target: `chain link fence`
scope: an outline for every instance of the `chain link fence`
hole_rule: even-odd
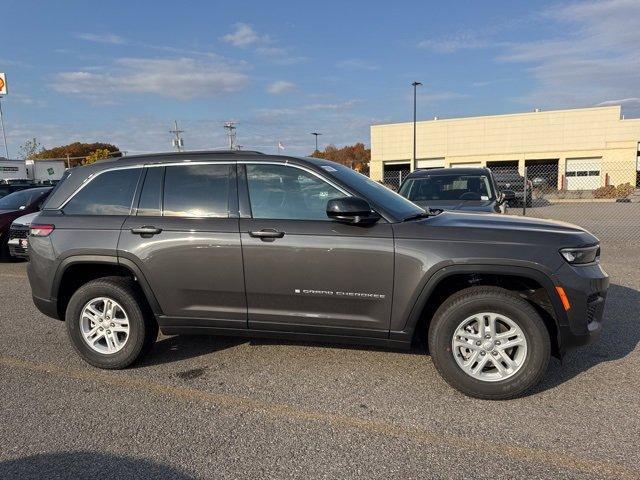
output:
[[[527,161],[523,171],[513,164],[505,166],[497,165],[490,166],[499,192],[512,191],[515,199],[508,201],[507,214],[563,221],[576,224],[588,230],[604,241],[640,244],[640,174],[635,164],[616,162],[607,162],[602,159],[577,158],[558,161]],[[409,170],[385,171],[382,183],[396,192],[403,180],[409,174]]]
[[[507,212],[511,214],[564,221],[576,224],[585,228],[603,240],[640,243],[640,194],[638,173],[635,165],[627,165],[616,162],[605,163],[600,159],[568,159],[564,162],[533,162],[527,165],[522,175],[517,171],[501,171],[492,169],[499,191],[512,190],[515,195],[515,200],[511,201]]]

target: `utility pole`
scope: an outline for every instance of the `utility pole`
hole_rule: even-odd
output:
[[[175,147],[178,152],[181,152],[183,147],[184,147],[184,142],[180,135],[182,133],[184,133],[184,131],[179,129],[178,127],[177,120],[174,120],[174,129],[169,131],[169,132],[174,134],[176,136],[175,137],[172,141],[172,145]]]
[[[0,96],[0,124],[2,131],[4,143],[5,150],[5,154],[7,159],[9,158],[8,148],[5,130],[3,117],[2,106],[2,96]]]
[[[236,126],[235,122],[231,121],[228,122],[224,124],[224,128],[227,130],[229,139],[229,149],[232,150],[239,150],[238,146],[236,142]]]
[[[417,87],[422,85],[422,83],[415,81],[411,84],[414,88],[413,103],[413,153],[412,158],[411,171],[415,170],[416,166],[416,124],[417,102],[416,98],[417,96]]]
[[[315,151],[318,151],[318,136],[322,135],[322,133],[315,132],[311,132],[311,134],[315,136]]]

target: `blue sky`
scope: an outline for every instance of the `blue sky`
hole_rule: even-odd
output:
[[[570,2],[459,1],[441,2],[418,1],[230,2],[100,1],[33,2],[26,0],[3,0],[0,27],[4,40],[0,52],[0,70],[7,73],[10,92],[3,102],[10,154],[16,155],[18,145],[34,135],[47,147],[74,141],[108,141],[132,153],[170,150],[172,120],[180,121],[187,149],[222,148],[227,144],[222,124],[230,119],[238,122],[238,142],[246,148],[274,151],[278,140],[285,144],[287,153],[306,154],[313,150],[312,130],[322,132],[321,144],[368,143],[370,124],[411,120],[412,110],[411,81],[423,81],[418,100],[419,118],[464,116],[620,103],[628,116],[640,115],[640,7],[637,0]]]

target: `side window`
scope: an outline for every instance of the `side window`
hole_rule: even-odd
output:
[[[74,196],[70,200],[63,209],[64,213],[68,215],[129,215],[137,183],[141,172],[141,168],[133,168],[109,171],[100,174],[92,180]]]
[[[161,216],[162,200],[161,194],[165,167],[148,167],[147,170],[143,186],[140,195],[138,206],[137,215],[142,216]]]
[[[323,220],[329,220],[326,214],[326,208],[328,200],[345,196],[343,193],[326,182],[312,174],[300,169],[283,165],[253,164],[247,164],[247,180],[253,218],[266,219]]]
[[[217,164],[213,163],[202,165],[168,166],[165,174],[163,202],[163,216],[199,217],[212,217],[227,218],[229,214],[229,208],[228,204],[230,175],[232,166],[228,164]]]

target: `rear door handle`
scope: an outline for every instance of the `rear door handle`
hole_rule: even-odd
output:
[[[137,228],[132,228],[130,233],[137,234],[144,236],[150,236],[158,234],[162,232],[162,230],[163,229],[152,226],[144,226]]]
[[[257,231],[248,231],[249,235],[254,238],[266,239],[270,239],[281,238],[285,235],[285,232],[272,229],[264,229]]]

